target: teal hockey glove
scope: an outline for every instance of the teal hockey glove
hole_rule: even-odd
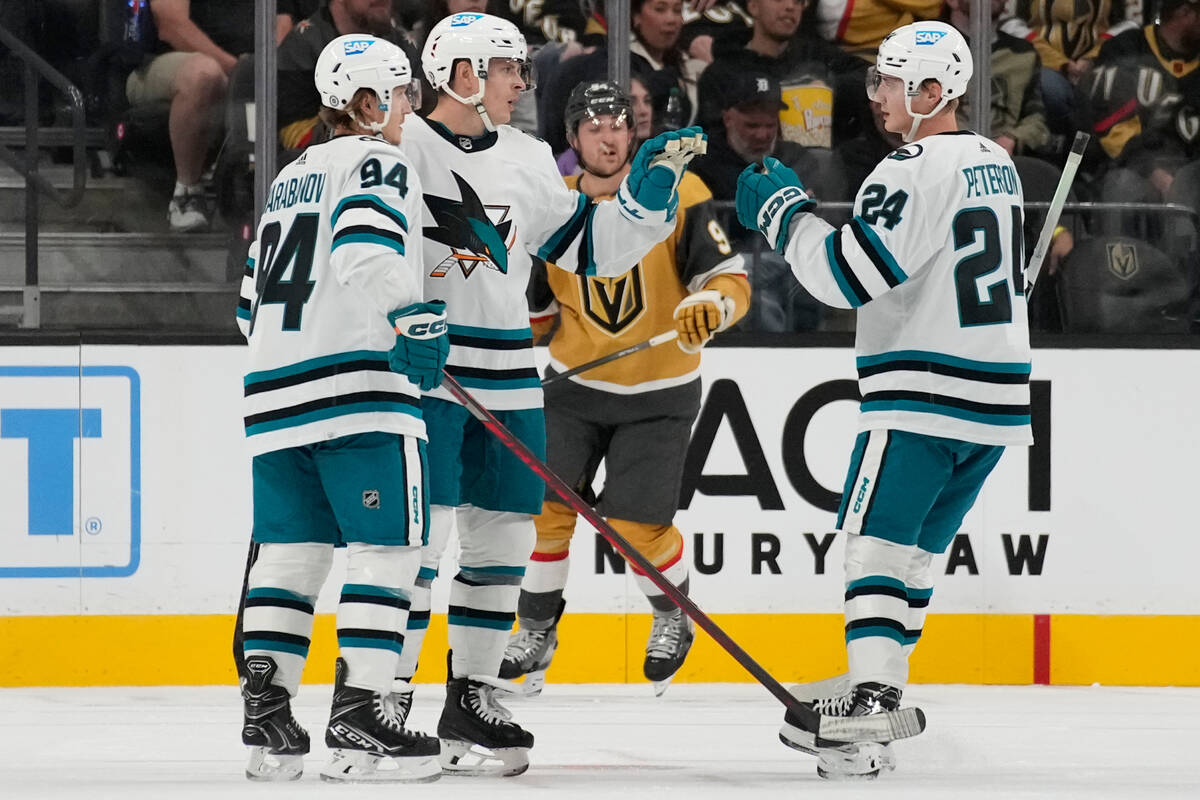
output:
[[[751,230],[758,230],[765,236],[768,243],[776,252],[783,253],[786,246],[789,226],[794,214],[816,208],[816,201],[809,197],[796,173],[789,167],[773,157],[765,157],[761,170],[757,164],[751,164],[739,175],[735,203],[737,216],[742,225]]]
[[[691,159],[696,155],[706,153],[707,137],[699,127],[690,127],[674,131],[667,131],[642,143],[634,157],[627,179],[630,192],[636,202],[648,210],[672,212],[677,204],[676,188]]]
[[[440,385],[442,378],[442,370],[448,358],[449,343],[444,301],[436,300],[428,302],[413,304],[388,313],[388,320],[397,333],[396,341],[389,353],[389,364],[392,370],[405,375],[423,391],[430,391]]]

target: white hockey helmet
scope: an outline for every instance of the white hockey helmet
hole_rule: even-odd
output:
[[[949,101],[964,95],[973,72],[972,56],[967,42],[960,32],[952,26],[942,22],[930,21],[910,23],[897,29],[884,38],[879,47],[875,66],[868,71],[868,94],[872,101],[881,76],[892,76],[900,79],[904,85],[906,110],[914,119],[914,123],[905,141],[911,141],[921,120],[929,118],[941,111]],[[942,89],[942,98],[938,105],[927,114],[913,113],[910,99],[918,95],[921,84],[926,80],[938,81]]]
[[[406,93],[412,103],[414,89],[420,86],[412,81],[412,69],[407,57],[399,47],[388,41],[366,34],[351,34],[337,37],[323,48],[314,70],[314,82],[324,105],[341,111],[346,108],[359,89],[371,89],[376,95],[385,119],[380,123],[360,123],[378,133],[386,125],[391,113],[393,91],[398,86],[407,86]]]
[[[527,90],[534,88],[525,38],[515,24],[490,14],[463,12],[445,17],[434,26],[427,37],[422,54],[422,63],[426,78],[435,90],[442,90],[460,102],[475,106],[483,118],[488,130],[494,129],[482,105],[490,59],[498,58],[511,60],[518,63]],[[479,89],[471,97],[461,97],[450,89],[454,62],[466,59],[479,79]]]

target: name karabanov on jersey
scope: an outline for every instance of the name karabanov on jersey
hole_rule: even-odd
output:
[[[326,176],[324,172],[313,172],[298,178],[292,178],[285,181],[281,181],[274,186],[266,207],[266,212],[271,213],[289,208],[299,203],[310,204],[320,202],[325,184]]]
[[[968,199],[993,195],[1017,195],[1020,189],[1020,183],[1014,168],[1008,165],[989,163],[962,168],[962,173],[966,180],[966,192],[965,197]]]

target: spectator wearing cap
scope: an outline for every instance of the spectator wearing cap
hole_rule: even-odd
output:
[[[698,89],[700,104],[697,122],[707,129],[719,124],[723,110],[720,85],[738,81],[736,76],[746,73],[769,73],[780,86],[784,108],[780,110],[781,134],[784,140],[808,147],[829,147],[852,136],[867,113],[863,88],[866,64],[801,27],[805,7],[801,0],[752,0],[746,5],[754,21],[751,30],[730,34],[714,43],[714,59],[701,76]]]
[[[707,156],[695,160],[690,168],[702,178],[718,200],[732,201],[736,193],[737,177],[748,164],[759,162],[766,156],[774,156],[804,175],[809,193],[821,197],[841,196],[845,192],[829,150],[807,148],[780,138],[780,111],[785,108],[778,82],[773,75],[760,69],[731,73],[722,81],[711,86],[710,100],[719,111],[718,124],[711,127]],[[739,228],[735,222],[730,228]]]

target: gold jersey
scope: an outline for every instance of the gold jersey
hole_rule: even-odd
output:
[[[590,277],[535,263],[530,286],[531,319],[535,327],[559,314],[562,320],[550,344],[551,368],[557,373],[602,357],[675,328],[673,310],[687,295],[705,288],[717,289],[737,302],[736,319],[748,309],[749,287],[742,257],[734,252],[714,210],[712,194],[700,178],[686,172],[679,186],[679,202],[674,231],[631,270],[615,278]],[[632,394],[683,385],[699,377],[700,354],[687,354],[672,342],[617,359],[569,379],[582,385],[619,394]],[[569,188],[577,188],[578,175],[565,178]]]

